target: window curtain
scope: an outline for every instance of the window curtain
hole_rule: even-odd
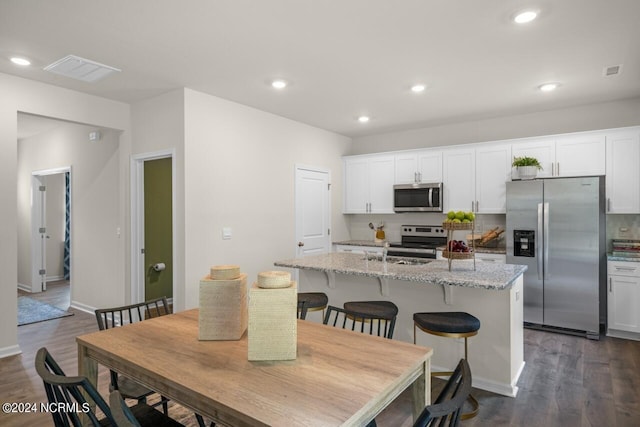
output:
[[[70,173],[66,171],[65,176],[65,221],[64,244],[63,271],[65,281],[70,279]]]

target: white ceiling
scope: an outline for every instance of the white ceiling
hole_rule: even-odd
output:
[[[353,136],[571,106],[640,96],[640,0],[631,0],[293,0],[1,0],[0,5],[0,71],[120,101],[135,102],[184,86],[348,136]],[[43,67],[70,53],[123,70],[92,85],[42,71]],[[538,20],[520,27],[510,20],[515,11],[530,6],[540,9]],[[7,58],[18,53],[34,61],[28,69],[15,67]],[[551,80],[563,85],[554,93],[540,93],[535,87]],[[278,92],[269,86],[270,79],[279,77],[292,82],[288,88]],[[605,66],[624,64],[621,75],[603,78]],[[428,85],[428,90],[416,96],[408,88],[417,81]],[[361,114],[371,115],[371,122],[362,125],[355,120]]]

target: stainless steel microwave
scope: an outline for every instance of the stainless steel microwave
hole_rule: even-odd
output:
[[[394,212],[443,212],[443,198],[442,183],[416,183],[410,184],[394,185]]]

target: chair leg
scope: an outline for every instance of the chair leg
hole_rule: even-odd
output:
[[[167,399],[163,396],[161,396],[163,411],[166,416],[168,416],[168,399]]]
[[[194,414],[198,423],[199,427],[206,427],[206,425],[202,416],[196,413],[197,414]],[[210,427],[215,427],[216,424],[212,421],[211,420]]]

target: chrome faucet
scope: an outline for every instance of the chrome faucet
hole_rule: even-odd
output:
[[[390,245],[389,242],[385,242],[383,246],[383,251],[382,262],[386,264],[387,259],[388,249]]]

